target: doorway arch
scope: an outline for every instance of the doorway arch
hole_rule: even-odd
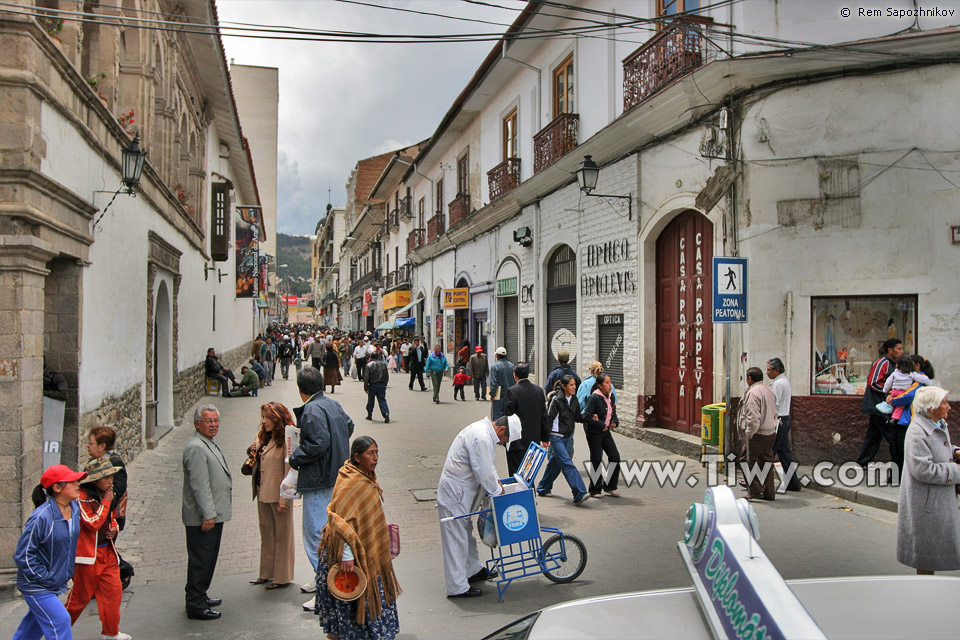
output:
[[[662,231],[656,241],[656,387],[658,426],[688,433],[700,434],[701,408],[713,400],[713,337],[710,307],[710,293],[712,289],[713,226],[707,217],[694,210],[686,210],[678,214]]]
[[[546,367],[543,377],[558,366],[557,355],[562,349],[570,353],[570,364],[575,367],[579,344],[577,333],[578,322],[577,307],[577,272],[576,253],[570,245],[560,244],[549,256],[546,266],[546,342]]]
[[[172,427],[174,423],[173,396],[173,324],[171,295],[166,281],[161,279],[157,288],[154,310],[153,381],[153,397],[157,404],[156,411],[157,426]]]

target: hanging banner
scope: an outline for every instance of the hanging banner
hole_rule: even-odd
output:
[[[268,268],[268,259],[266,255],[259,255],[259,265],[258,286],[259,288],[258,295],[264,307],[268,304],[267,296]]]
[[[236,258],[236,298],[258,298],[261,287],[260,278],[259,235],[261,207],[237,206],[235,218]]]
[[[363,316],[366,317],[370,316],[370,305],[372,301],[372,289],[366,289],[363,294],[362,313]]]

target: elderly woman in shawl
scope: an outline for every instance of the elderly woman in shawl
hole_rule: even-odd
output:
[[[360,436],[353,441],[349,458],[340,469],[328,510],[328,523],[323,529],[317,573],[317,612],[327,637],[348,640],[371,638],[375,640],[390,640],[398,634],[399,628],[396,600],[401,591],[392,567],[388,529],[382,505],[382,490],[378,484],[375,472],[378,461],[378,446],[369,436]],[[359,598],[351,602],[344,602],[332,596],[327,586],[328,573],[335,564],[341,564],[341,570],[350,573],[357,564],[367,579],[367,588]]]

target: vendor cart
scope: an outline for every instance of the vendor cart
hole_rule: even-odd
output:
[[[513,477],[500,480],[505,493],[484,499],[479,511],[443,519],[443,521],[478,515],[478,528],[482,541],[491,547],[491,559],[486,562],[488,572],[497,571],[496,581],[499,601],[503,602],[503,594],[514,580],[542,574],[555,583],[570,583],[580,576],[586,566],[587,552],[581,539],[555,528],[540,525],[536,505],[535,480],[548,451],[537,443],[531,443],[517,472]]]

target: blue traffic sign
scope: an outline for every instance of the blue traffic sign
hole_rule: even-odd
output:
[[[719,257],[713,257],[712,319],[713,323],[747,323],[747,258]]]

